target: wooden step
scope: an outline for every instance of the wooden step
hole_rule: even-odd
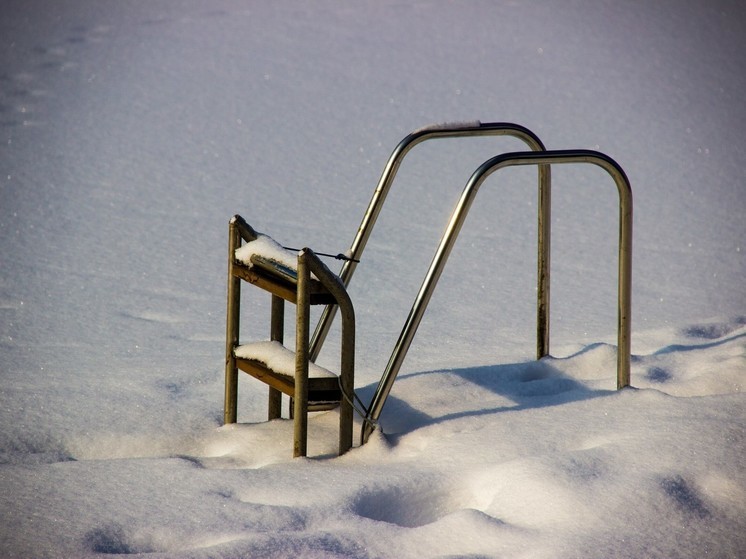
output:
[[[296,354],[276,341],[264,341],[244,344],[235,348],[234,352],[237,368],[291,397],[295,397],[295,378]],[[338,376],[332,372],[313,363],[309,363],[308,395],[309,409],[317,411],[323,409],[332,409],[340,404],[342,397]]]
[[[236,260],[231,267],[233,275],[284,299],[294,304],[297,302],[297,269],[279,261],[256,254],[250,256],[250,266],[244,262]],[[335,299],[323,285],[316,278],[311,278],[309,286],[310,305],[326,305],[336,303]]]

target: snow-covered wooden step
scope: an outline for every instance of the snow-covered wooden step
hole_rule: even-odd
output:
[[[235,257],[238,262],[250,267],[254,264],[251,257],[258,256],[269,261],[275,261],[278,265],[293,271],[297,274],[297,252],[286,249],[271,237],[262,233],[258,233],[257,239],[245,243],[235,251]]]
[[[284,248],[276,241],[267,235],[259,233],[255,240],[247,242],[235,250],[234,256],[235,262],[231,269],[234,275],[257,286],[294,303],[297,295],[297,259],[298,253]],[[312,273],[309,290],[311,304],[333,304],[335,300]]]
[[[295,376],[295,366],[296,356],[295,352],[287,348],[278,341],[259,341],[241,345],[235,348],[234,353],[236,358],[256,360],[260,362],[277,373],[294,378]],[[309,363],[309,378],[331,378],[336,379],[337,375],[327,369],[313,363]]]
[[[262,341],[244,344],[236,347],[234,351],[237,367],[243,371],[288,395],[294,398],[295,384],[296,354],[276,341]],[[341,392],[337,375],[330,371],[313,363],[309,363],[309,376],[308,380],[309,394],[309,407],[313,405],[314,409],[320,409],[320,405],[327,404],[326,408],[335,407],[341,400]]]

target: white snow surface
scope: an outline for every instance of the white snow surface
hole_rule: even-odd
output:
[[[44,558],[125,555],[177,558],[319,557],[686,558],[746,556],[746,171],[746,4],[735,0],[357,1],[310,0],[306,2],[4,0],[0,22],[0,557]],[[594,165],[552,168],[552,356],[534,361],[536,170],[527,167],[500,170],[481,188],[370,442],[337,458],[337,411],[311,415],[308,458],[292,459],[292,421],[266,421],[266,386],[243,374],[239,384],[239,424],[222,426],[227,224],[234,213],[287,244],[337,254],[351,243],[389,153],[408,132],[433,123],[468,122],[515,122],[533,129],[550,149],[596,148],[621,163],[634,191],[632,388],[615,391],[618,196],[610,178]],[[357,317],[356,392],[369,402],[452,209],[472,170],[497,153],[526,149],[515,138],[435,139],[418,146],[406,157],[350,287]],[[269,297],[244,285],[241,342],[268,339]],[[338,370],[338,330],[333,330],[318,364]]]
[[[253,359],[261,362],[271,369],[282,374],[295,377],[295,353],[283,345],[276,341],[259,341],[241,345],[235,348],[234,355],[238,358]],[[309,377],[328,377],[330,378],[338,376],[330,371],[313,363],[309,363]]]
[[[255,255],[260,255],[268,259],[273,260],[293,270],[297,269],[297,253],[286,249],[279,243],[270,236],[263,234],[258,234],[258,237],[252,241],[245,243],[235,251],[235,256],[236,260],[250,267],[252,266],[251,257]]]

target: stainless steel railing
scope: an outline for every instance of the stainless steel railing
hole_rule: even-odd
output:
[[[391,154],[382,174],[348,253],[351,258],[343,264],[339,275],[344,285],[348,286],[367,243],[384,202],[404,158],[413,147],[429,139],[477,136],[510,136],[520,139],[534,152],[544,152],[545,148],[539,137],[527,128],[513,123],[488,123],[472,122],[428,126],[411,133],[400,142]],[[551,183],[549,165],[539,164],[538,169],[539,196],[538,211],[537,338],[537,359],[547,355],[549,350],[549,274]],[[317,359],[330,328],[336,311],[336,306],[327,306],[322,313],[310,343],[310,357],[313,362]]]
[[[366,442],[372,432],[419,325],[429,301],[478,190],[487,177],[501,168],[520,165],[538,165],[540,169],[551,164],[588,163],[594,164],[606,170],[615,181],[619,194],[620,217],[619,223],[618,335],[617,374],[617,389],[630,385],[631,333],[631,262],[632,240],[632,194],[629,181],[621,167],[612,159],[603,153],[587,150],[562,150],[560,151],[518,152],[499,155],[486,161],[472,174],[456,206],[430,266],[374,395],[363,425],[362,442]],[[540,224],[540,237],[545,230],[547,251],[549,229],[547,224],[545,229]],[[546,277],[548,294],[549,258],[546,254]],[[545,213],[548,219],[549,212],[548,207]],[[544,214],[540,211],[540,221]],[[548,308],[548,296],[546,302]]]

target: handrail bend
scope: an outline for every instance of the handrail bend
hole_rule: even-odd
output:
[[[559,150],[540,152],[518,152],[502,154],[487,160],[472,174],[456,206],[391,356],[371,402],[366,420],[363,425],[362,441],[366,442],[372,432],[419,325],[432,294],[478,190],[487,177],[501,168],[522,165],[545,165],[571,163],[589,163],[597,165],[607,171],[615,181],[619,193],[620,207],[619,230],[618,325],[617,389],[630,385],[631,333],[631,261],[632,239],[632,195],[630,183],[622,168],[611,158],[600,152],[588,150]]]
[[[546,149],[538,136],[524,126],[506,122],[484,123],[477,122],[453,123],[428,126],[412,132],[400,142],[389,157],[348,254],[352,258],[343,264],[339,276],[346,288],[350,281],[363,252],[387,195],[404,158],[412,148],[428,139],[476,136],[510,136],[520,139],[533,151],[542,153]],[[539,196],[538,206],[539,218],[537,312],[537,358],[547,355],[549,350],[549,276],[551,181],[549,165],[540,164],[538,168]],[[317,359],[336,312],[336,305],[324,308],[311,340],[309,353],[312,361]]]

